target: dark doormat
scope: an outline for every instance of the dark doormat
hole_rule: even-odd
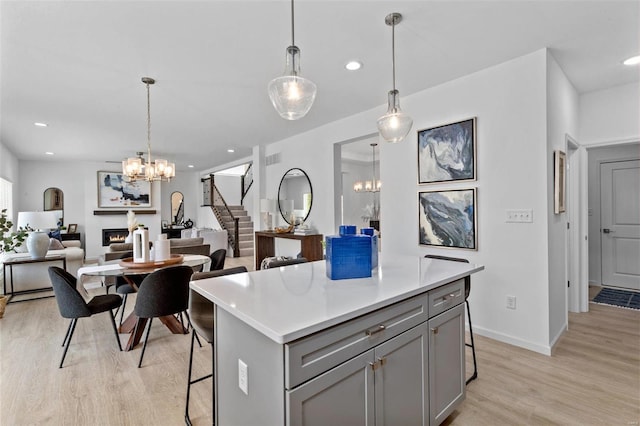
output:
[[[608,288],[604,287],[593,299],[593,303],[616,306],[631,309],[640,310],[640,293],[632,291]]]

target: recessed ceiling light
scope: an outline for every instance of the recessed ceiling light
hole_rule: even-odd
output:
[[[233,153],[236,151],[233,149],[228,149],[227,152],[229,153]]]
[[[194,165],[191,165],[191,164],[186,167],[190,168],[194,168]]]
[[[628,58],[623,63],[623,64],[631,66],[631,65],[635,65],[640,64],[640,55],[639,55]]]
[[[46,155],[50,155],[51,156],[55,154],[52,152],[45,152]]]
[[[35,122],[34,125],[38,127],[47,127],[48,125],[49,124],[39,122]]]
[[[345,66],[346,69],[350,71],[353,71],[358,70],[362,67],[362,63],[361,62],[356,60],[351,60],[353,61],[349,61]]]

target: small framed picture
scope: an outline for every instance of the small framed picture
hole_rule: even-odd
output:
[[[457,181],[472,181],[476,179],[476,117],[465,120],[418,131],[418,184],[426,184]]]
[[[67,232],[71,234],[72,233],[76,233],[77,231],[77,224],[69,224],[68,227]]]
[[[168,221],[166,220],[162,220],[161,223],[162,229],[167,229],[168,227]]]
[[[559,214],[566,211],[565,195],[566,179],[565,175],[566,165],[566,154],[562,151],[556,150],[554,153],[554,213]]]
[[[419,192],[418,196],[419,208],[419,244],[424,245],[477,250],[477,213],[476,189],[463,189],[459,190],[447,190]]]

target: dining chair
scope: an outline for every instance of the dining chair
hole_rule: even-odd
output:
[[[284,259],[276,258],[267,262],[264,262],[264,265],[262,265],[262,269],[268,269],[298,264],[302,263],[306,263],[309,261],[303,257],[297,257],[299,258]]]
[[[474,370],[473,374],[466,381],[466,385],[478,377],[477,370],[477,365],[475,347],[472,325],[470,310],[468,299],[470,293],[471,285],[471,280],[469,275],[464,278],[465,282],[465,301],[467,313],[467,317],[469,325],[470,343],[465,342],[465,346],[470,347],[472,351]],[[470,263],[467,259],[438,255],[434,255],[426,254],[425,258],[453,261],[461,262],[466,263]]]
[[[188,307],[189,293],[189,283],[193,271],[191,267],[183,265],[161,269],[153,272],[143,279],[138,288],[134,312],[140,318],[148,319],[147,329],[138,367],[140,368],[145,352],[153,318],[178,314],[185,312],[188,320],[191,324],[189,315],[186,311]],[[139,320],[133,333],[138,333]]]
[[[225,260],[226,256],[226,249],[218,249],[209,256],[211,260],[210,271],[219,270],[224,269]]]
[[[191,385],[212,377],[215,371],[198,379],[192,380],[192,371],[194,342],[196,338],[196,333],[203,337],[213,348],[214,334],[214,316],[213,303],[197,292],[190,290],[189,305],[189,311],[191,312],[192,334],[188,374],[188,379],[185,412],[185,423],[190,426],[192,425],[189,415],[189,407],[190,391]],[[246,272],[248,270],[243,266],[218,270],[194,273],[192,277],[192,281]]]
[[[136,292],[132,285],[124,277],[118,276],[109,276],[105,278],[103,283],[106,287],[106,292],[108,293],[111,286],[115,287],[115,292],[122,297],[123,302],[121,307],[119,308],[120,314],[119,326],[122,326],[124,312],[126,308],[127,299],[128,295]],[[132,251],[123,252],[105,253],[104,260],[107,261],[118,259],[122,259],[134,256]],[[129,276],[129,280],[133,280],[137,286],[141,283],[142,276]]]
[[[118,308],[122,303],[122,299],[117,295],[99,295],[94,297],[87,303],[76,288],[77,279],[72,274],[59,267],[53,266],[48,268],[49,275],[53,288],[56,300],[61,316],[71,320],[63,342],[64,351],[58,368],[62,368],[76,325],[78,318],[86,317],[90,317],[95,314],[108,311],[110,315],[113,328],[120,352],[122,349],[112,310]]]

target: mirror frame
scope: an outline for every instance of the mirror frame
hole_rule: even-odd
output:
[[[278,200],[278,209],[281,216],[287,224],[291,225],[290,219],[285,216],[282,210],[281,201],[280,195],[283,183],[288,174],[292,171],[297,170],[301,172],[304,176],[308,182],[311,195],[311,200],[308,211],[302,221],[303,223],[307,220],[312,209],[313,203],[313,188],[309,177],[305,171],[299,168],[295,167],[286,171],[283,175],[280,182],[277,195],[278,195],[277,202]],[[299,225],[299,223],[295,223],[294,225]]]
[[[170,195],[170,203],[171,221],[170,223],[174,225],[180,225],[183,221],[184,223],[184,212],[183,214],[182,221],[179,223],[174,222],[175,218],[175,216],[173,213],[174,209],[173,208],[173,200],[174,194],[180,194],[182,198],[182,200],[181,204],[185,205],[184,204],[184,194],[180,191],[173,191]]]
[[[45,189],[43,193],[43,211],[58,211],[58,210],[62,212],[62,216],[58,224],[59,227],[64,225],[64,191],[57,187],[50,187]],[[55,192],[55,191],[59,191],[60,197],[59,207],[51,207],[47,205],[47,192],[51,190]]]

